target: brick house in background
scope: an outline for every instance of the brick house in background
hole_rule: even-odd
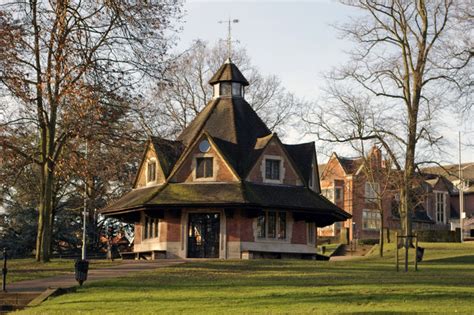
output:
[[[377,200],[379,197],[384,215],[384,228],[393,230],[400,228],[400,220],[398,211],[399,195],[397,188],[392,184],[396,182],[396,171],[389,168],[388,163],[383,157],[380,149],[374,146],[370,151],[365,159],[361,157],[349,158],[339,156],[334,151],[327,163],[319,166],[322,194],[349,213],[352,214],[352,218],[344,222],[335,224],[318,230],[318,236],[337,236],[347,228],[349,239],[378,239],[381,222],[381,217]],[[450,229],[450,222],[456,219],[457,214],[451,205],[452,184],[442,176],[431,176],[426,178],[420,175],[417,179],[414,196],[412,201],[413,211],[412,221],[414,230]],[[364,161],[370,165],[370,170],[364,169]]]
[[[101,210],[102,214],[135,224],[134,251],[137,257],[202,258],[240,259],[262,257],[316,257],[316,229],[341,221],[345,221],[350,215],[320,195],[317,158],[313,142],[293,145],[283,144],[275,133],[271,132],[244,98],[244,87],[249,84],[239,70],[231,61],[227,60],[209,82],[213,87],[214,94],[212,99],[175,141],[156,138],[149,139],[136,179],[133,190],[114,203]]]
[[[459,191],[459,164],[452,164],[450,165],[445,165],[434,167],[423,168],[422,171],[426,177],[433,177],[435,178],[441,176],[448,180],[452,186],[452,190],[450,194],[450,203],[452,211],[456,214],[458,220],[452,220],[452,228],[459,227],[459,208],[460,204],[459,200],[460,196]],[[464,231],[464,238],[474,238],[474,162],[461,164],[462,176],[464,183],[464,212],[467,213],[463,223]]]

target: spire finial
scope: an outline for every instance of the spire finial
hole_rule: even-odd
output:
[[[237,19],[231,19],[231,17],[230,16],[228,20],[222,20],[217,22],[221,24],[226,23],[228,24],[228,34],[227,38],[228,52],[228,60],[230,60],[232,56],[232,23],[237,23],[240,21]]]

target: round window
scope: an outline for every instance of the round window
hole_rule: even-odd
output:
[[[200,152],[204,153],[209,151],[210,147],[210,143],[206,140],[204,140],[200,142],[199,147]]]

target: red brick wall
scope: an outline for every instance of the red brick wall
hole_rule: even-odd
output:
[[[173,182],[193,182],[193,162],[197,154],[201,154],[198,147],[201,140],[200,139],[192,150],[177,172],[173,177]],[[210,149],[206,154],[212,155],[215,160],[214,167],[214,172],[216,173],[216,177],[215,181],[222,182],[229,182],[238,180],[227,165],[225,161],[219,155],[212,145]],[[202,139],[205,139],[204,136]]]
[[[226,219],[226,226],[227,240],[230,241],[240,241],[241,235],[241,215],[239,210],[234,210],[233,213],[232,217],[227,216]]]
[[[291,243],[294,244],[307,244],[307,226],[305,221],[294,221],[293,225]]]
[[[240,224],[241,241],[244,242],[253,242],[255,241],[254,237],[253,228],[253,222],[254,218],[250,218],[245,215],[246,214],[242,212],[242,214],[240,218],[241,223]]]
[[[264,159],[264,155],[270,155],[279,156],[283,158],[283,167],[285,168],[285,172],[283,180],[283,184],[292,185],[302,185],[302,182],[297,174],[289,162],[284,151],[282,149],[280,145],[277,141],[273,139],[266,147],[264,151],[260,157],[254,165],[252,169],[246,179],[253,182],[262,183],[263,181],[261,167]]]
[[[166,232],[166,241],[173,242],[175,242],[180,241],[181,225],[181,220],[180,216],[179,216],[174,213],[169,213],[165,211],[165,214],[164,219],[166,223],[167,227]]]
[[[136,222],[135,224],[134,233],[134,244],[140,244],[142,240],[142,226],[140,222]]]

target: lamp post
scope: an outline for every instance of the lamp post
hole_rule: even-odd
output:
[[[459,188],[458,186],[459,192],[459,206],[460,238],[460,242],[463,243],[463,225],[464,205],[464,185],[461,162],[462,161],[461,156],[461,133],[459,130]]]
[[[82,253],[81,258],[82,260],[86,260],[86,234],[87,206],[87,176],[85,176],[84,181],[84,186],[83,207],[83,225],[82,246]],[[88,142],[86,138],[85,149],[85,160],[87,163],[88,151]]]
[[[4,262],[2,270],[2,291],[5,292],[6,292],[6,284],[7,266],[7,251],[5,247],[3,250],[3,260]]]

